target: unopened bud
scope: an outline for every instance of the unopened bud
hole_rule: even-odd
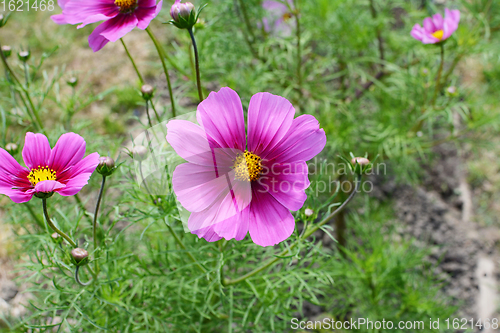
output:
[[[54,232],[51,236],[52,240],[57,244],[62,243],[63,239],[58,233]]]
[[[370,162],[367,158],[361,157],[356,157],[351,160],[351,163],[354,165],[358,164],[362,166],[365,166],[370,164]]]
[[[69,85],[69,86],[73,88],[77,86],[78,82],[78,78],[76,77],[72,77],[70,78],[65,82]]]
[[[170,12],[170,14],[173,20],[171,23],[177,27],[181,29],[191,29],[196,23],[198,18],[196,12],[195,7],[192,3],[188,2],[184,3],[181,3],[181,0],[176,0],[172,6]]]
[[[422,68],[421,71],[421,75],[424,76],[428,76],[429,72],[429,69],[425,68]]]
[[[451,86],[446,89],[446,93],[450,96],[456,96],[457,94],[457,88],[455,86]]]
[[[115,166],[115,162],[111,157],[103,156],[99,158],[99,163],[96,169],[96,171],[100,174],[104,176],[109,176],[114,172],[116,168]]]
[[[71,251],[71,255],[77,264],[79,264],[83,262],[84,260],[88,258],[88,252],[84,249],[80,248],[76,248]]]
[[[11,47],[7,45],[3,45],[1,48],[1,51],[5,57],[6,58],[10,57],[12,52],[12,48]]]
[[[21,51],[18,53],[18,57],[20,61],[27,62],[29,60],[30,56],[31,55],[29,51]]]
[[[312,209],[308,208],[304,210],[306,211],[304,212],[307,217],[309,217],[313,215],[314,213],[314,211]]]
[[[15,155],[18,151],[18,145],[14,143],[9,143],[5,146],[5,150],[11,154],[11,155]]]
[[[148,101],[149,100],[153,97],[154,91],[154,89],[151,85],[147,84],[146,84],[141,87],[141,92],[144,99],[144,100]]]
[[[8,20],[10,16],[10,12],[11,13],[10,11],[5,17],[3,14],[0,14],[0,28],[1,28],[6,25]],[[10,4],[9,2],[9,6],[10,8]],[[4,4],[5,6],[5,3]],[[5,8],[4,9],[5,11]]]
[[[139,161],[142,161],[146,159],[148,154],[148,152],[147,148],[141,145],[136,145],[132,150],[133,158]]]

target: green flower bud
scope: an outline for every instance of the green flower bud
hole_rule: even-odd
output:
[[[115,161],[110,157],[104,156],[99,158],[99,163],[96,169],[96,171],[100,174],[104,176],[109,176],[116,170]]]
[[[370,162],[367,158],[361,157],[356,157],[351,160],[351,163],[354,165],[358,164],[362,166],[365,166],[370,164]]]
[[[3,45],[1,48],[1,52],[4,54],[5,58],[6,58],[10,57],[12,53],[12,49],[11,47],[7,45]]]
[[[2,14],[0,14],[0,28],[1,28],[6,25],[11,13],[10,12],[5,16]]]
[[[78,82],[78,78],[76,77],[70,77],[66,82],[69,86],[73,88],[77,86]]]
[[[195,24],[197,23],[199,15],[203,7],[197,12],[194,5],[191,2],[181,3],[181,0],[176,0],[172,6],[170,12],[170,14],[173,20],[169,22],[174,25],[180,29],[192,29]]]
[[[147,159],[148,152],[147,148],[141,145],[136,145],[132,150],[132,152],[133,158],[139,161],[143,161],[146,159]]]
[[[63,242],[63,238],[57,233],[55,231],[52,235],[51,233],[51,239],[57,244],[59,244]]]
[[[151,85],[147,84],[146,84],[141,87],[141,93],[144,100],[149,101],[153,97],[154,93],[154,89]]]
[[[27,62],[29,59],[31,55],[30,51],[21,51],[18,53],[18,57],[20,61]]]
[[[5,146],[5,150],[11,154],[12,155],[16,155],[18,151],[18,145],[14,143],[9,143]]]
[[[76,248],[71,251],[71,255],[74,260],[75,264],[79,266],[86,264],[88,261],[88,251],[87,251],[84,249],[80,248]]]

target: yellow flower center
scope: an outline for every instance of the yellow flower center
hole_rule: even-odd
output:
[[[432,36],[440,40],[442,40],[444,33],[444,31],[443,30],[439,30],[437,31],[433,33],[432,32]]]
[[[131,10],[135,9],[137,2],[137,0],[115,0],[114,4],[120,7],[120,11],[123,12],[131,11]]]
[[[290,13],[285,13],[283,16],[283,20],[286,22],[292,18],[294,16]]]
[[[27,178],[31,183],[34,187],[35,185],[42,181],[51,180],[56,180],[56,172],[53,170],[47,167],[43,167],[39,167],[31,170]]]
[[[245,181],[249,182],[258,180],[263,169],[261,159],[260,157],[246,150],[245,152],[237,156],[234,162],[235,178],[236,180]]]

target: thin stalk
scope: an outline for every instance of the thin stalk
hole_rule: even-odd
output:
[[[251,277],[259,273],[268,268],[281,259],[278,257],[283,257],[289,255],[291,250],[297,246],[301,241],[306,239],[310,236],[325,224],[329,222],[333,217],[343,210],[346,205],[353,199],[358,192],[361,181],[361,176],[358,175],[355,181],[355,188],[346,201],[333,212],[317,224],[313,226],[301,237],[293,244],[287,249],[283,251],[274,258],[269,261],[263,265],[238,278],[231,280],[224,279],[221,283],[225,286],[233,285],[242,282]]]
[[[146,112],[148,120],[148,124],[150,128],[152,127],[151,116],[150,118],[149,109],[149,102],[150,101],[146,100],[145,109],[146,107]]]
[[[92,221],[92,220],[87,213],[89,212],[87,210],[80,198],[78,194],[75,194],[74,196],[75,200],[80,208],[84,213],[84,215],[88,218],[91,223]]]
[[[74,276],[75,280],[79,285],[83,286],[87,286],[91,284],[94,280],[89,281],[85,283],[81,282],[80,278],[79,277],[79,272],[80,266],[77,266],[75,270],[75,274]]]
[[[188,28],[188,31],[190,35],[193,46],[195,56],[196,74],[197,85],[200,102],[202,102],[204,98],[203,95],[201,84],[201,79],[199,61],[199,57],[198,50],[194,35],[192,28]]]
[[[440,43],[440,51],[441,49],[440,56],[441,54],[440,60],[440,64],[437,75],[436,80],[436,84],[434,94],[430,104],[433,106],[437,98],[438,92],[440,91],[441,85],[440,83],[443,69],[444,67],[444,44],[442,43]]]
[[[385,59],[385,55],[383,41],[381,33],[380,27],[377,26],[376,30],[378,42],[379,52],[380,59],[383,60]],[[371,14],[373,19],[376,20],[378,15],[376,9],[375,10],[374,0],[370,0],[370,8]],[[382,66],[383,68],[383,63]]]
[[[196,259],[192,254],[191,252],[187,251],[187,249],[185,245],[184,245],[182,241],[170,225],[166,224],[167,227],[171,233],[174,237],[176,241],[181,248],[186,251],[186,253],[196,265],[200,270],[201,272],[206,273],[207,273],[207,271]]]
[[[24,93],[31,107],[32,115],[29,111],[29,109],[22,95],[23,94],[19,94],[27,110],[28,114],[32,121],[41,132],[45,133],[45,129],[44,131],[42,124],[34,105],[28,92],[24,86],[19,80],[13,71],[10,67],[4,54],[0,51],[0,57],[5,67],[6,71],[9,72],[11,77]],[[0,48],[2,46],[0,42]]]
[[[299,0],[295,0],[294,3],[295,10],[296,26],[296,37],[297,59],[297,76],[298,84],[299,100],[302,100],[302,67],[303,63],[302,61],[301,38],[301,28],[299,14],[300,13],[299,8]]]
[[[175,119],[176,113],[174,100],[172,87],[169,74],[168,71],[165,61],[166,54],[162,47],[158,41],[149,27],[145,29],[147,30],[146,31],[153,42],[161,61],[162,65],[166,78],[170,97],[172,110],[172,115]]]
[[[31,206],[32,205],[28,202],[26,202],[25,205],[27,208],[27,209],[31,216],[39,226],[43,228],[45,227],[44,224],[38,217]]]
[[[139,71],[137,66],[125,43],[122,37],[120,40],[128,57],[130,60],[136,72],[138,77],[141,82],[142,85],[145,82],[140,72]]]
[[[29,87],[30,82],[29,75],[29,69],[28,65],[26,61],[22,62],[24,63],[25,77],[26,86]]]
[[[43,209],[44,215],[47,223],[51,229],[57,233],[67,241],[68,241],[68,243],[75,248],[77,247],[77,244],[67,235],[56,227],[51,220],[48,214],[46,198],[44,198],[43,200],[42,198]]]
[[[98,214],[103,194],[105,186],[106,178],[103,174],[102,179],[101,187],[99,192],[97,201],[94,214],[93,223],[93,233],[94,253],[98,247],[97,234],[97,222]],[[94,267],[97,275],[99,271],[98,264],[97,260],[94,261]]]

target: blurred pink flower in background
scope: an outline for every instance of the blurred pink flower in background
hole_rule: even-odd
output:
[[[93,153],[84,158],[86,147],[86,142],[82,137],[74,133],[67,133],[61,136],[52,150],[47,138],[44,134],[36,134],[29,132],[26,136],[22,156],[27,168],[23,167],[4,149],[0,148],[0,193],[9,196],[15,203],[21,203],[29,201],[35,193],[50,193],[57,192],[64,196],[76,195],[86,184],[99,163],[99,153]]]
[[[92,33],[89,37],[89,44],[93,51],[97,52],[109,42],[115,42],[124,36],[136,27],[143,30],[147,28],[149,24],[158,14],[162,7],[162,0],[157,5],[156,0],[59,0],[58,4],[63,9],[63,13],[51,17],[54,22],[60,24],[80,24],[77,28],[81,28],[88,24],[104,21]]]
[[[278,1],[267,0],[262,2],[262,6],[266,12],[265,16],[262,20],[264,30],[268,33],[275,34],[273,35],[284,37],[290,36],[295,25],[295,20],[291,21],[293,17],[293,15],[290,10],[290,8],[293,8],[293,0],[287,0],[290,7],[283,3]]]
[[[210,241],[216,241],[222,238],[242,240],[249,231],[254,243],[263,246],[272,246],[288,238],[295,228],[295,222],[290,210],[295,211],[302,207],[306,199],[305,189],[309,186],[307,162],[322,151],[326,143],[326,137],[317,120],[311,115],[303,115],[294,119],[295,110],[289,101],[282,97],[266,93],[259,93],[253,96],[248,109],[247,135],[245,131],[245,121],[242,104],[238,94],[229,88],[222,88],[218,93],[213,92],[198,106],[197,119],[201,126],[185,120],[172,120],[167,125],[167,141],[177,153],[188,162],[177,166],[173,174],[173,189],[181,205],[191,213],[187,225],[191,232]]]
[[[425,44],[433,44],[438,43],[447,39],[457,30],[460,19],[460,10],[450,10],[446,7],[445,12],[445,18],[439,12],[431,17],[425,18],[423,22],[423,28],[419,24],[415,24],[410,34],[416,39]]]

